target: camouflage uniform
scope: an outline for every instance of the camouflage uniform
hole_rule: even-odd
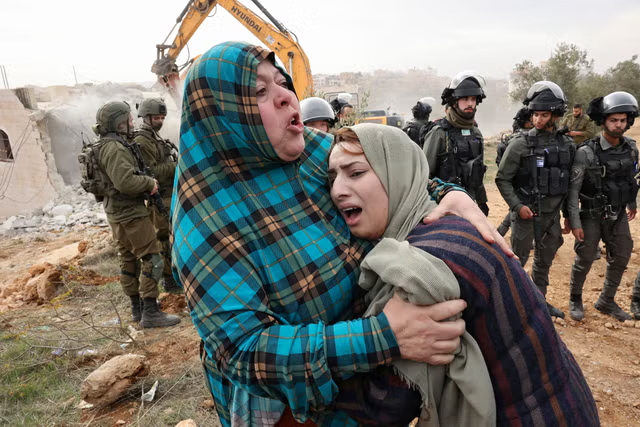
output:
[[[164,202],[165,207],[169,209],[171,202],[176,162],[176,150],[174,145],[168,141],[163,139],[148,124],[143,124],[134,137],[134,142],[139,144],[141,153],[146,164],[149,168],[158,182],[158,190]],[[157,230],[157,237],[162,247],[162,254],[164,262],[164,267],[163,276],[167,277],[171,276],[171,257],[170,234],[170,226],[169,217],[160,213],[157,207],[154,204],[151,208],[153,222]]]
[[[569,222],[572,229],[583,229],[584,239],[581,243],[577,238],[574,247],[576,255],[572,268],[570,287],[570,304],[580,310],[571,310],[573,320],[582,320],[582,288],[593,262],[600,240],[605,243],[607,251],[607,267],[601,298],[612,302],[630,258],[633,246],[626,211],[636,209],[635,197],[637,190],[634,177],[638,160],[638,151],[634,140],[623,136],[620,144],[615,147],[611,146],[604,137],[600,136],[579,146],[572,169],[570,189],[568,200]],[[610,205],[612,201],[608,195],[615,191],[618,180],[610,175],[612,171],[605,167],[605,177],[602,176],[603,168],[593,149],[615,156],[614,163],[622,169],[627,178],[622,183],[628,194],[624,206],[614,206],[609,218],[603,219],[605,205]],[[630,320],[629,316],[616,310],[621,320]],[[591,193],[597,193],[602,198],[600,203]],[[595,190],[597,181],[601,181],[600,190]]]
[[[564,116],[560,123],[560,127],[567,126],[570,131],[577,131],[585,133],[581,136],[576,136],[572,137],[573,141],[577,144],[579,144],[585,141],[594,137],[597,133],[597,129],[594,123],[584,114],[579,115],[581,116],[575,117],[571,112]]]
[[[112,229],[113,237],[117,245],[121,266],[121,284],[125,294],[129,296],[139,295],[143,298],[157,298],[159,294],[157,283],[160,277],[163,266],[161,258],[152,256],[160,253],[160,249],[150,217],[150,212],[145,203],[145,194],[153,190],[155,183],[152,178],[138,174],[139,168],[131,152],[125,145],[121,135],[110,133],[101,138],[106,141],[100,152],[100,164],[110,179],[116,191],[114,195],[106,195],[103,202],[108,221]]]
[[[533,129],[513,138],[506,149],[496,176],[495,182],[502,196],[509,206],[513,222],[512,227],[511,242],[514,253],[519,257],[522,267],[526,265],[533,245],[534,237],[534,221],[530,219],[522,219],[519,214],[521,208],[527,205],[531,208],[531,201],[525,197],[527,177],[525,172],[531,159],[531,150],[528,140],[531,136],[537,138],[537,147],[548,148],[561,146],[570,152],[571,161],[576,148],[570,138],[560,134],[555,130],[551,132],[545,132]],[[534,251],[534,259],[532,269],[532,278],[537,287],[545,294],[549,283],[549,271],[556,253],[563,243],[562,232],[560,224],[560,212],[564,198],[563,194],[542,196],[540,218],[541,229],[543,230],[542,247]],[[567,180],[569,171],[566,167]]]

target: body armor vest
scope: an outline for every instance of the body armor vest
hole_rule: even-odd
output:
[[[570,178],[570,169],[573,161],[570,143],[566,141],[562,134],[556,132],[551,138],[556,138],[556,144],[544,145],[539,143],[537,135],[531,135],[523,133],[529,149],[529,154],[523,158],[515,182],[516,187],[523,203],[530,204],[535,202],[532,197],[537,193],[544,197],[551,196],[562,196],[568,194]]]
[[[436,161],[436,167],[435,176],[446,182],[451,182],[460,185],[468,190],[474,190],[482,185],[484,174],[486,170],[483,160],[483,139],[477,136],[470,129],[468,135],[463,135],[463,129],[456,128],[449,123],[446,119],[442,119],[438,125],[445,131],[445,152],[438,154]]]
[[[633,202],[636,198],[638,190],[638,185],[635,177],[638,171],[637,158],[637,152],[627,143],[623,143],[622,150],[607,149],[603,150],[598,139],[586,140],[584,144],[590,147],[595,156],[595,162],[593,166],[587,168],[580,195],[581,210],[586,212],[594,210],[610,209],[609,214],[615,215],[626,208],[627,204]]]
[[[139,135],[143,135],[159,144],[162,158],[157,163],[173,162],[177,162],[177,155],[178,149],[173,143],[168,140],[163,139],[158,136],[157,133],[147,128],[142,128],[135,131],[134,138]]]

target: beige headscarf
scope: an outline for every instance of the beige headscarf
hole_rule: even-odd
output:
[[[395,291],[406,300],[416,304],[432,304],[461,297],[457,279],[443,261],[418,248],[411,246],[405,239],[413,229],[436,205],[430,198],[427,189],[429,173],[428,163],[421,149],[400,129],[389,126],[370,124],[359,124],[351,127],[360,140],[366,157],[383,185],[389,197],[389,222],[383,238],[365,258],[362,264],[359,285],[366,290],[369,306],[365,317],[379,313]],[[394,363],[395,370],[409,383],[421,392],[423,399],[423,407],[418,426],[495,426],[495,401],[489,374],[480,350],[474,339],[465,331],[453,362],[444,366],[434,366],[402,359]]]

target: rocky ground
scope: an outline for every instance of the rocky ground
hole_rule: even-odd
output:
[[[117,295],[117,265],[106,268],[88,268],[87,265],[100,265],[100,258],[113,257],[111,241],[101,208],[80,190],[72,189],[62,198],[41,211],[7,220],[1,227],[0,253],[0,330],[15,333],[25,318],[38,319],[41,324],[55,323],[58,312],[52,308],[61,306],[71,311],[89,310],[69,295],[69,290],[59,284],[72,282],[80,288],[89,287],[95,292],[108,287]],[[606,263],[605,256],[595,262],[584,288],[585,319],[581,322],[557,320],[556,328],[580,364],[596,399],[603,426],[617,427],[640,426],[640,338],[640,321],[621,323],[597,312],[592,306],[602,287]],[[175,425],[180,419],[189,418],[200,419],[200,425],[216,425],[215,416],[209,399],[202,385],[198,363],[198,338],[185,310],[184,299],[180,296],[162,295],[163,305],[167,311],[180,314],[184,320],[175,328],[145,331],[140,345],[130,350],[146,356],[158,378],[168,381],[189,378],[189,390],[198,389],[191,398],[193,405],[178,414],[175,409],[182,396],[169,393],[163,394],[166,403],[162,419],[171,421],[155,421],[141,409],[138,396],[120,400],[109,408],[75,409],[78,422],[86,426],[99,419],[106,425]],[[553,263],[548,298],[556,307],[568,312],[569,282],[574,240],[569,234]],[[640,266],[640,249],[635,248],[615,300],[628,311],[633,283]],[[497,225],[508,211],[489,175],[487,185],[491,211],[490,220]],[[130,352],[126,347],[107,350],[82,364],[83,369],[94,368],[111,356]],[[640,219],[631,223],[632,233],[637,242],[640,235]],[[112,315],[95,307],[94,316],[104,316],[103,321],[111,321]],[[126,301],[121,299],[118,306],[126,313]],[[487,154],[487,164],[494,158]],[[45,283],[54,283],[53,287],[47,287]],[[53,297],[55,304],[46,301]],[[84,293],[76,290],[75,295]]]

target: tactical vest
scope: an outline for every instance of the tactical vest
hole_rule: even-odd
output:
[[[140,128],[134,132],[134,138],[140,135],[142,135],[158,143],[160,147],[161,155],[161,159],[159,159],[158,163],[173,162],[177,162],[177,154],[178,150],[176,146],[168,140],[163,139],[157,137],[155,132],[147,128]]]
[[[586,140],[583,144],[591,148],[595,156],[595,164],[586,170],[585,177],[579,197],[582,211],[599,210],[609,205],[612,213],[618,213],[625,209],[627,205],[635,200],[638,192],[638,185],[635,177],[638,171],[637,158],[637,151],[633,149],[629,143],[623,143],[622,150],[607,149],[603,150],[598,139]]]
[[[499,166],[502,158],[503,157],[508,145],[513,138],[520,134],[518,130],[517,132],[510,134],[506,135],[502,135],[500,143],[496,146],[496,166]]]
[[[570,171],[573,160],[573,153],[571,143],[566,141],[562,134],[557,132],[551,138],[556,138],[556,144],[545,145],[539,144],[538,137],[527,133],[523,133],[529,149],[529,154],[523,157],[514,184],[523,203],[528,204],[534,203],[533,196],[538,192],[542,197],[555,196],[562,196],[568,194],[570,178]],[[537,175],[537,181],[533,179]]]
[[[412,140],[422,148],[424,143],[419,140],[420,131],[420,127],[414,122],[409,122],[405,128],[403,130]]]
[[[451,182],[460,185],[468,190],[474,190],[481,186],[486,168],[483,161],[483,139],[474,134],[470,129],[468,135],[462,135],[462,129],[455,128],[446,119],[442,119],[439,125],[445,132],[445,152],[438,154],[436,160],[436,167],[435,176],[446,182]]]
[[[83,189],[87,192],[93,194],[97,202],[102,202],[105,196],[111,196],[118,192],[112,182],[100,164],[100,150],[110,139],[106,138],[102,138],[95,142],[87,144],[83,144],[82,150],[77,157],[80,164],[81,181],[80,183]]]

